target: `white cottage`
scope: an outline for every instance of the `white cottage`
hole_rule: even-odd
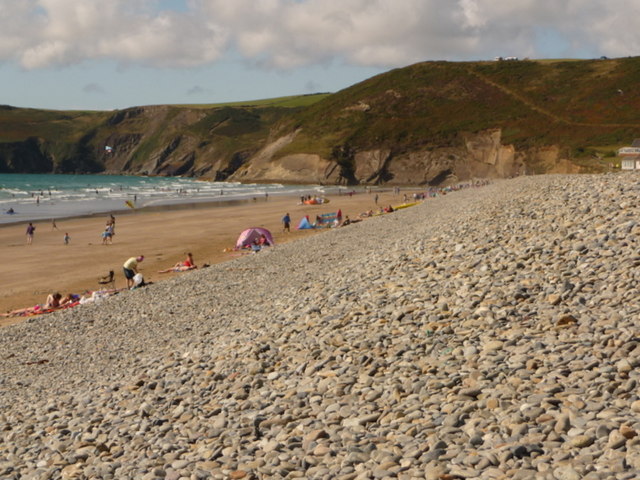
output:
[[[621,170],[640,170],[640,139],[635,139],[630,147],[623,147],[618,150],[618,156],[621,157]]]

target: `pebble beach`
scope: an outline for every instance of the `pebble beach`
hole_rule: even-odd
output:
[[[454,192],[396,212],[304,238],[70,310],[34,318],[0,329],[0,479],[439,479],[630,480],[640,478],[640,224],[640,175],[626,173],[582,176],[558,175],[521,177]]]

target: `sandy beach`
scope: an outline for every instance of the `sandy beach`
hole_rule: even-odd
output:
[[[171,206],[159,211],[136,211],[116,215],[116,226],[113,244],[103,246],[101,237],[108,215],[57,220],[55,230],[50,221],[34,222],[36,229],[32,246],[26,244],[25,223],[0,226],[0,260],[3,264],[0,297],[0,313],[44,303],[48,294],[53,292],[81,294],[101,288],[97,280],[113,269],[116,275],[116,288],[123,288],[126,284],[121,268],[124,261],[131,256],[144,255],[145,259],[139,267],[146,281],[156,282],[186,273],[156,273],[171,266],[185,258],[187,252],[192,252],[198,265],[219,263],[237,258],[240,254],[223,251],[233,247],[240,231],[253,226],[268,228],[273,234],[277,245],[318,233],[324,230],[296,230],[297,224],[305,214],[313,219],[316,215],[341,209],[344,216],[354,219],[362,212],[376,208],[375,195],[379,196],[378,205],[397,205],[402,203],[404,192],[397,196],[391,190],[353,195],[328,196],[330,203],[323,205],[301,205],[298,197],[271,196],[267,200],[260,198],[255,201],[240,201],[233,204],[211,205]],[[281,219],[287,211],[292,217],[291,233],[283,233]],[[0,326],[21,322],[26,317],[0,317]],[[67,232],[71,241],[65,246],[63,239]]]

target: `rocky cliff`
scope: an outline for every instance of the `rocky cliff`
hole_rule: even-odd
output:
[[[47,139],[30,137],[23,141],[0,143],[0,171],[31,172],[74,172],[78,171],[173,176],[179,175],[246,182],[314,183],[333,184],[439,184],[476,178],[500,178],[539,172],[575,172],[581,170],[561,154],[561,147],[553,145],[519,150],[513,145],[503,143],[502,130],[498,128],[472,133],[461,133],[463,140],[458,146],[427,145],[422,148],[398,153],[389,147],[352,150],[348,172],[335,156],[301,151],[292,153],[286,152],[301,131],[297,130],[272,139],[266,126],[231,137],[221,132],[223,125],[230,127],[234,119],[224,118],[204,135],[193,127],[212,114],[205,111],[174,111],[169,107],[141,107],[117,113],[82,143],[64,145]],[[66,156],[61,150],[70,152]]]
[[[106,140],[112,147],[112,153],[102,152],[101,157],[108,172],[123,172],[154,175],[183,175],[244,182],[261,182],[343,184],[366,184],[433,185],[476,178],[505,178],[534,172],[530,164],[540,171],[555,172],[579,171],[578,167],[562,156],[560,148],[556,146],[518,151],[514,146],[502,144],[502,129],[493,129],[465,135],[461,146],[432,147],[395,155],[390,149],[374,149],[353,152],[353,168],[350,175],[345,175],[337,159],[315,153],[282,153],[295,139],[299,132],[295,131],[232,153],[229,157],[219,148],[216,141],[203,142],[195,135],[181,134],[172,137],[168,144],[163,143],[141,162],[136,162],[135,152],[153,137],[153,132],[137,134],[111,135]]]
[[[520,175],[536,173],[531,165],[540,172],[557,173],[578,173],[581,168],[562,156],[560,148],[556,146],[518,151],[514,146],[503,144],[499,128],[473,134],[466,134],[464,144],[458,147],[427,148],[395,156],[389,149],[368,150],[355,153],[353,179],[359,184],[438,185],[477,178],[508,178]],[[289,154],[279,157],[278,152],[290,143],[295,134],[277,139],[267,145],[252,157],[229,178],[236,181],[302,183],[309,182],[329,184],[349,183],[347,178],[340,174],[340,168],[336,161],[314,154]]]

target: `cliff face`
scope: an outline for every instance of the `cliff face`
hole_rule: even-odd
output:
[[[119,112],[98,130],[96,148],[107,172],[122,172],[147,175],[204,177],[216,180],[225,180],[254,153],[258,150],[267,137],[269,125],[272,121],[270,112],[257,110],[252,112],[241,109],[221,108],[204,109],[182,107],[157,106],[136,108],[126,112]]]
[[[579,172],[580,168],[561,155],[561,148],[554,145],[523,150],[502,143],[502,129],[462,134],[463,141],[460,146],[433,146],[395,154],[390,148],[383,148],[353,151],[348,175],[336,159],[316,153],[281,153],[293,143],[300,132],[294,131],[271,140],[266,130],[260,135],[233,139],[214,133],[221,125],[212,128],[207,137],[196,133],[192,127],[207,117],[206,111],[172,113],[168,107],[141,107],[129,111],[119,112],[103,126],[99,127],[80,150],[78,144],[64,147],[70,152],[103,167],[84,170],[118,173],[172,176],[179,175],[245,182],[279,182],[283,183],[436,185],[476,178],[499,178],[531,173],[558,172]],[[0,144],[0,172],[75,172],[78,164],[63,155],[50,152],[62,149],[58,144],[42,139],[29,138],[24,141]]]
[[[477,178],[505,178],[534,172],[528,171],[526,162],[530,161],[546,172],[578,172],[579,168],[560,156],[560,148],[552,146],[542,149],[533,149],[526,151],[517,151],[514,146],[502,144],[501,129],[494,129],[465,136],[464,146],[460,147],[429,148],[395,156],[389,149],[383,149],[357,152],[354,156],[354,179],[359,184],[437,185]],[[238,181],[259,182],[281,181],[295,183],[313,182],[331,184],[347,183],[347,179],[342,176],[337,162],[311,154],[291,154],[279,157],[278,153],[293,141],[294,133],[269,144],[254,156],[229,179]]]

